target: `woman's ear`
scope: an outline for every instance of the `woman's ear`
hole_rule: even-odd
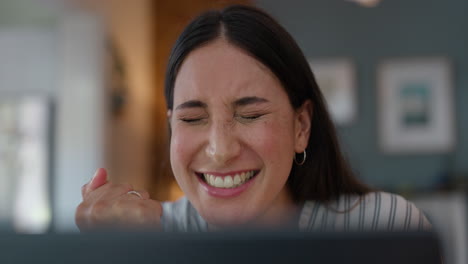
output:
[[[313,106],[311,100],[306,100],[300,108],[296,110],[295,117],[295,144],[294,148],[296,153],[302,153],[307,147],[311,131],[311,127],[313,111]]]

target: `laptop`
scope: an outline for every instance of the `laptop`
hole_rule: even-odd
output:
[[[231,231],[229,232],[193,233],[166,233],[144,232],[134,233],[109,232],[82,234],[21,235],[10,233],[0,234],[0,263],[64,263],[68,264],[79,263],[130,263],[134,264],[149,263],[201,263],[205,264],[276,263],[326,263],[395,264],[415,264],[419,263],[430,264],[443,263],[438,237],[432,232],[385,232],[323,233],[286,231],[282,232],[263,232]]]

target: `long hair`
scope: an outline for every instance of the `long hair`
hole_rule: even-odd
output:
[[[294,164],[290,173],[287,184],[295,201],[299,203],[308,200],[328,201],[337,197],[341,194],[355,194],[362,195],[370,191],[368,187],[358,181],[353,173],[351,168],[341,152],[336,131],[328,111],[322,94],[306,59],[298,45],[287,31],[269,15],[260,9],[248,6],[234,5],[218,11],[209,11],[200,15],[191,22],[180,35],[173,48],[169,60],[166,74],[165,91],[165,96],[168,109],[173,109],[173,100],[174,84],[180,66],[189,53],[195,49],[218,38],[222,37],[268,67],[277,77],[286,91],[292,106],[296,110],[302,106],[306,100],[311,100],[313,109],[311,115],[311,132],[306,150],[307,158],[303,165]]]

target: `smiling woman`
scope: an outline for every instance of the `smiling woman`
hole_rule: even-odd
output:
[[[399,196],[382,192],[375,192],[357,180],[341,153],[336,133],[319,88],[304,56],[292,37],[273,19],[262,11],[251,7],[233,6],[222,10],[205,12],[190,23],[178,39],[172,51],[167,70],[165,92],[171,130],[170,157],[172,169],[178,183],[187,196],[176,202],[160,203],[149,198],[145,191],[138,198],[130,185],[107,183],[105,171],[99,170],[93,180],[83,188],[83,201],[77,209],[77,224],[82,229],[106,226],[161,227],[165,230],[192,231],[237,227],[262,228],[299,228],[303,230],[331,230],[365,229],[380,230],[423,229],[430,226],[423,214],[411,203]]]
[[[171,126],[171,162],[174,174],[181,188],[200,214],[210,223],[217,226],[234,225],[280,219],[292,214],[287,212],[294,208],[293,198],[286,185],[295,152],[303,152],[306,147],[309,135],[311,106],[310,101],[296,111],[289,102],[288,96],[278,79],[270,71],[241,49],[231,44],[225,38],[219,38],[192,51],[180,66],[173,90],[175,111],[169,110],[169,118]]]

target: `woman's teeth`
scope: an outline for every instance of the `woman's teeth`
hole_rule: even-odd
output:
[[[207,183],[211,186],[219,188],[234,188],[239,186],[245,183],[246,182],[255,175],[255,171],[250,171],[248,172],[242,172],[242,173],[231,176],[220,177],[209,174],[207,174],[203,173],[203,176],[206,182]]]

